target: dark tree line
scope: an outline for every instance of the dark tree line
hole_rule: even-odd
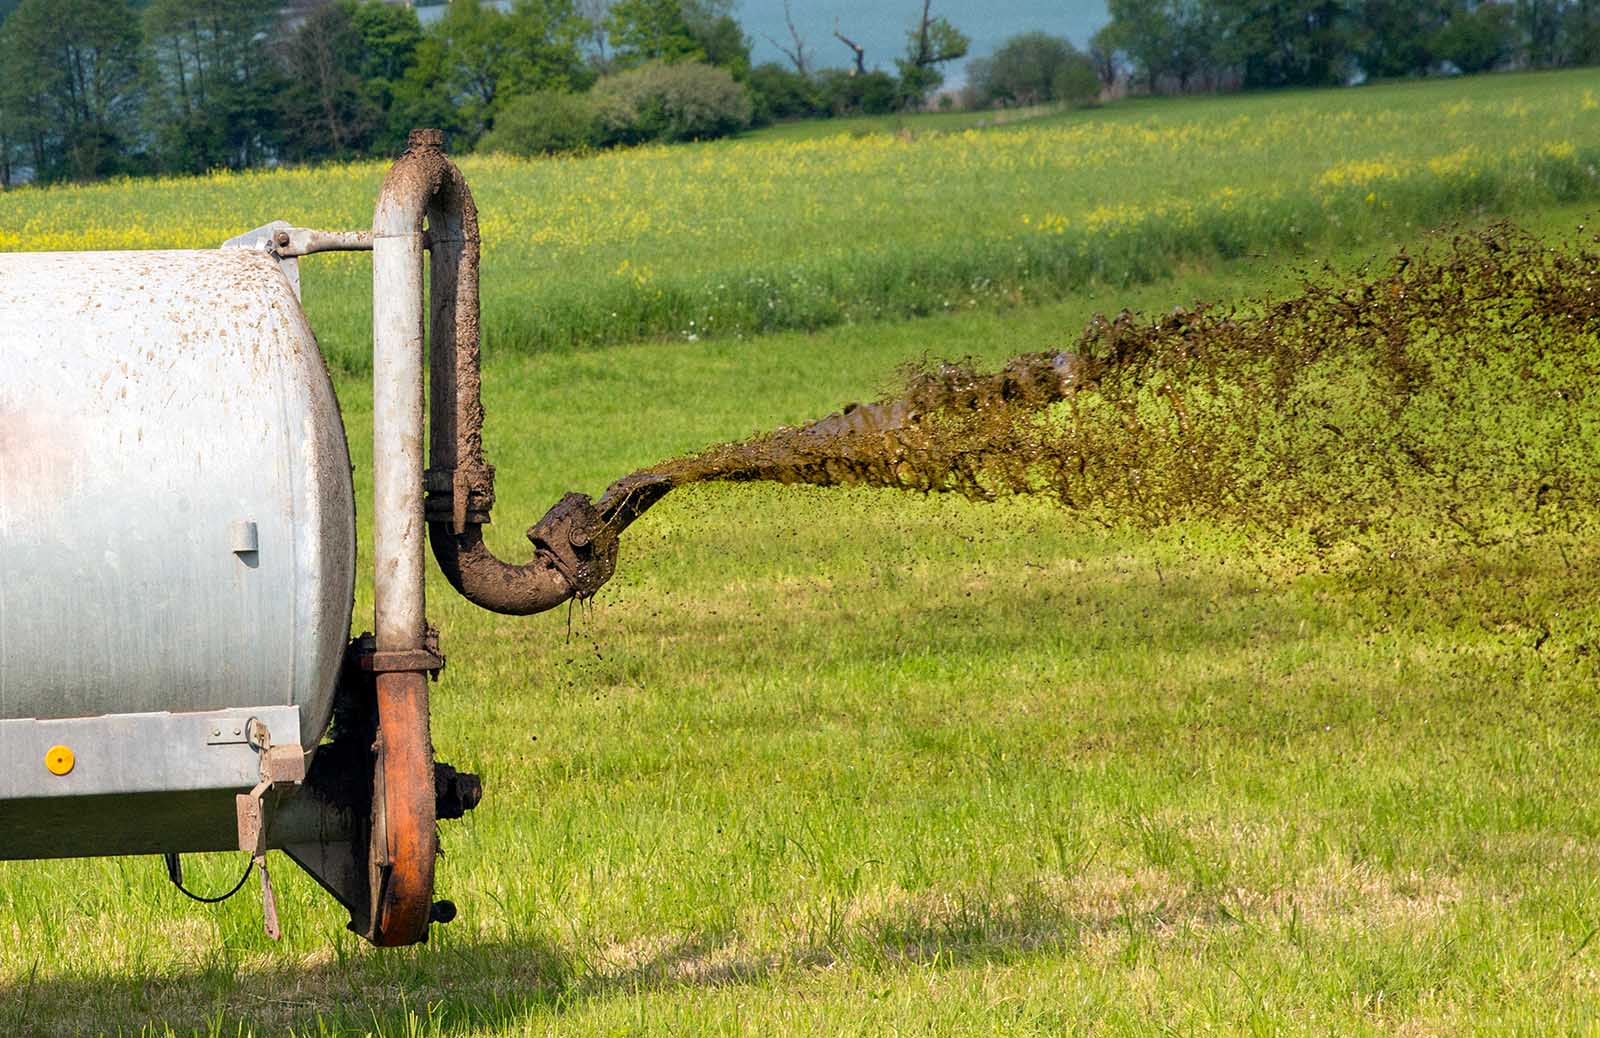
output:
[[[0,183],[25,165],[40,179],[83,179],[120,173],[185,172],[393,152],[411,125],[444,125],[469,145],[489,127],[504,97],[531,89],[585,89],[597,75],[579,44],[587,27],[570,0],[519,0],[510,13],[460,0],[426,33],[412,10],[369,0],[303,0],[282,6],[254,0],[151,0],[138,7],[123,0],[21,0],[0,30]]]
[[[1592,64],[1600,59],[1600,0],[1191,0],[1108,0],[1111,22],[1091,41],[1091,54],[1107,79],[1125,70],[1135,86],[1159,92],[1328,85],[1364,79],[1481,72],[1503,67],[1543,68]]]
[[[724,134],[761,120],[793,115],[876,111],[919,104],[942,81],[941,66],[966,54],[967,38],[922,0],[897,76],[806,67],[751,66],[749,42],[732,14],[733,0],[515,0],[508,9],[478,0],[456,0],[426,31],[411,8],[369,0],[0,0],[0,188],[24,175],[47,181],[159,172],[187,172],[393,153],[415,125],[441,126],[461,151],[478,144],[528,153]]]
[[[943,81],[942,68],[966,55],[970,40],[926,0],[906,0],[910,17],[903,55],[868,55],[842,25],[822,42],[806,41],[788,18],[788,40],[771,40],[788,61],[752,66],[750,45],[726,0],[516,0],[507,12],[479,0],[452,0],[442,19],[425,30],[409,7],[363,0],[0,0],[0,188],[22,179],[89,179],[119,174],[181,172],[392,154],[413,125],[441,126],[459,151],[478,146],[529,154],[717,136],[765,121],[792,117],[884,112],[922,106]],[[971,104],[1094,103],[1102,87],[1122,82],[1158,92],[1335,84],[1365,79],[1600,62],[1600,0],[1107,0],[1111,20],[1080,53],[1066,39],[1025,33],[969,67]],[[824,68],[819,47],[848,64]]]

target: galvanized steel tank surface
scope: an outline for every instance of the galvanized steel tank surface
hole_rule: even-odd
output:
[[[302,709],[302,745],[315,745],[327,722],[351,613],[355,562],[353,491],[346,437],[322,356],[290,285],[271,257],[247,251],[0,254],[0,719],[298,704]]]

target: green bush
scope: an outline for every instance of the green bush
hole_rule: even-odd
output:
[[[477,150],[481,152],[502,152],[520,156],[531,156],[581,151],[597,146],[601,141],[601,117],[595,103],[589,96],[558,91],[539,91],[513,98],[502,107],[492,130],[480,140]]]
[[[746,79],[746,85],[752,96],[755,123],[762,125],[780,120],[821,114],[824,110],[816,88],[809,78],[775,63],[766,63],[752,69]]]
[[[828,69],[819,74],[818,85],[824,107],[837,116],[857,114],[878,115],[887,114],[896,110],[900,101],[900,85],[896,79],[885,72],[874,70],[861,75],[855,75],[839,69]]]
[[[607,137],[611,142],[678,141],[715,138],[738,132],[750,125],[754,108],[749,94],[726,70],[697,62],[649,63],[601,80],[591,93]]]
[[[1075,107],[1086,107],[1098,103],[1101,90],[1101,84],[1092,62],[1086,55],[1075,54],[1056,70],[1052,83],[1052,100]]]

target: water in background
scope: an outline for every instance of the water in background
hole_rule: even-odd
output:
[[[1067,38],[1082,49],[1092,34],[1109,21],[1104,0],[943,0],[934,4],[933,13],[947,18],[973,40],[968,57],[946,67],[946,87],[955,88],[965,82],[965,61],[992,54],[1004,41],[1017,34],[1036,29]],[[818,67],[850,65],[853,55],[831,34],[835,24],[864,47],[868,66],[893,72],[895,59],[905,53],[907,33],[920,14],[921,5],[911,0],[856,2],[852,0],[790,0],[794,19]],[[734,12],[752,43],[752,56],[755,63],[787,61],[768,38],[790,45],[781,0],[740,0]]]

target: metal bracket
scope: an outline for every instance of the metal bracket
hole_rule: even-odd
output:
[[[260,779],[249,793],[235,795],[239,848],[250,854],[261,878],[264,930],[276,942],[281,936],[275,898],[266,862],[267,828],[270,820],[265,801],[266,794],[278,785],[303,783],[306,775],[305,755],[298,743],[272,744],[270,731],[264,723],[253,717],[245,724],[245,734],[250,745],[258,751],[260,758]]]
[[[375,673],[404,672],[425,672],[436,678],[446,663],[442,656],[425,649],[392,651],[376,651],[360,657],[358,662],[362,669]]]
[[[373,247],[372,231],[353,231],[333,232],[294,227],[286,221],[276,220],[223,242],[222,248],[265,252],[276,260],[291,285],[297,299],[301,296],[297,257],[328,251],[370,251]]]
[[[495,498],[493,465],[484,464],[479,470],[473,471],[464,466],[451,469],[429,468],[424,472],[425,498],[425,519],[430,522],[450,522],[454,533],[461,534],[467,524],[488,525]]]

